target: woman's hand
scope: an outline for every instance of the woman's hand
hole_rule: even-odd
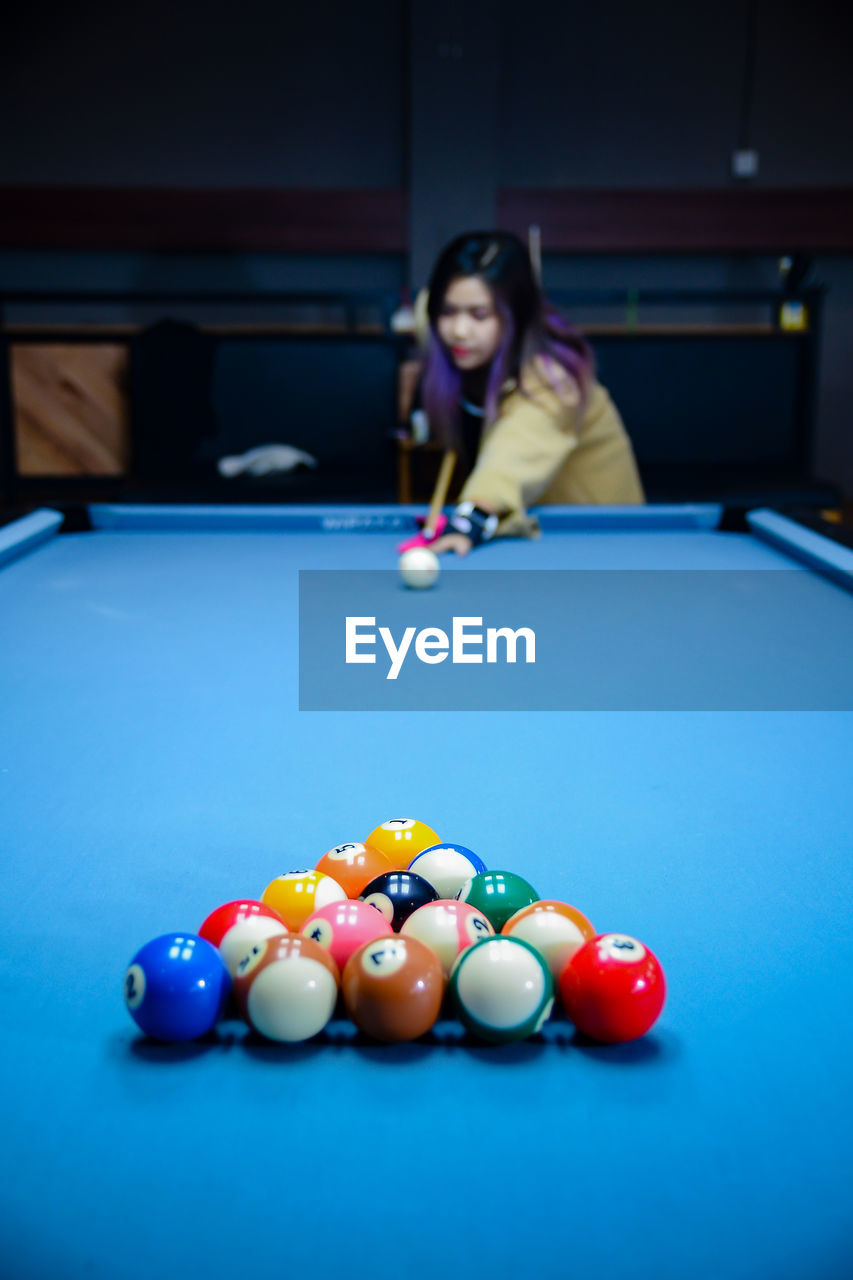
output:
[[[452,551],[461,557],[466,555],[471,551],[473,544],[471,539],[467,535],[453,531],[441,536],[428,544],[430,550],[440,555],[444,552]]]

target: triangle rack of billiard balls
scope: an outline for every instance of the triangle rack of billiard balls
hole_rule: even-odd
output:
[[[274,876],[257,898],[234,899],[211,910],[196,932],[163,933],[138,949],[125,973],[124,1004],[145,1036],[168,1043],[207,1036],[224,1017],[238,1015],[264,1040],[295,1044],[319,1035],[335,1017],[345,1016],[365,1035],[383,1044],[414,1040],[428,1034],[440,1018],[453,1017],[475,1038],[492,1044],[519,1041],[540,1032],[557,1004],[582,1036],[601,1043],[622,1043],[642,1037],[658,1020],[667,991],[662,966],[648,946],[626,933],[598,933],[583,912],[563,900],[542,897],[529,881],[516,872],[489,868],[477,854],[462,844],[442,842],[432,828],[416,819],[391,819],[377,826],[363,842],[346,842],[329,849],[312,868]]]

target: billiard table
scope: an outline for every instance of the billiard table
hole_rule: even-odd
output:
[[[635,1280],[848,1277],[853,1273],[853,964],[849,955],[853,878],[853,553],[771,511],[750,513],[746,531],[724,532],[717,507],[543,510],[541,540],[494,542],[465,560],[446,559],[434,591],[408,593],[394,575],[396,544],[416,529],[413,508],[222,508],[94,506],[66,533],[61,514],[42,509],[0,529],[0,843],[2,854],[2,1272],[11,1278],[310,1277],[629,1276]],[[534,1039],[500,1046],[476,1041],[448,1016],[414,1044],[376,1045],[338,1016],[317,1039],[293,1046],[263,1041],[230,1015],[203,1041],[164,1045],[142,1037],[121,1000],[124,969],[144,941],[171,930],[195,931],[214,906],[244,895],[396,816],[412,816],[586,913],[599,931],[625,931],[650,945],[667,972],[668,998],[658,1023],[642,1040],[607,1047],[582,1039],[559,1009]],[[510,614],[516,585],[544,582],[543,628],[563,627],[562,665],[528,706],[520,675],[502,700],[499,672],[483,696],[405,695],[377,669],[349,702],[342,672],[306,687],[305,664],[320,651],[333,663],[344,634],[327,635],[315,600],[361,578],[397,619],[467,603],[476,581]],[[609,700],[607,670],[621,669],[639,643],[643,657]],[[715,702],[712,693],[745,652],[751,661]],[[564,694],[578,661],[593,681]],[[615,621],[603,636],[593,585]],[[723,653],[710,695],[703,671]],[[481,667],[469,667],[462,684],[476,689]]]

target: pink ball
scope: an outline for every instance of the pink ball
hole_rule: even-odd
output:
[[[426,944],[435,952],[439,959],[446,977],[448,977],[458,956],[471,945],[495,933],[492,925],[482,912],[467,903],[456,900],[441,899],[421,906],[409,916],[401,928],[401,935],[411,936]]]
[[[320,908],[308,918],[301,930],[302,935],[311,939],[327,950],[342,972],[351,955],[363,945],[380,937],[393,936],[393,930],[390,924],[376,908],[358,898],[330,903]]]

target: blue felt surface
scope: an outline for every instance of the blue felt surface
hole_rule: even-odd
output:
[[[0,873],[2,877],[0,1116],[5,1168],[0,1227],[5,1272],[16,1277],[232,1276],[266,1270],[357,1277],[403,1271],[413,1277],[623,1272],[637,1278],[849,1276],[853,1259],[850,1090],[852,971],[846,955],[852,876],[851,713],[683,714],[301,714],[296,711],[296,569],[388,566],[395,535],[100,533],[62,536],[0,572]],[[278,872],[312,863],[333,843],[363,838],[379,820],[410,814],[586,911],[598,928],[635,932],[662,958],[670,995],[658,1028],[640,1044],[612,1050],[579,1045],[564,1021],[521,1047],[481,1047],[445,1023],[427,1042],[392,1049],[370,1046],[336,1023],[321,1041],[290,1049],[250,1042],[234,1021],[211,1043],[169,1050],[142,1042],[121,1004],[121,977],[132,952],[154,933],[195,927],[218,902],[259,891]],[[791,568],[785,555],[748,537],[701,532],[589,533],[490,548],[477,567]]]

